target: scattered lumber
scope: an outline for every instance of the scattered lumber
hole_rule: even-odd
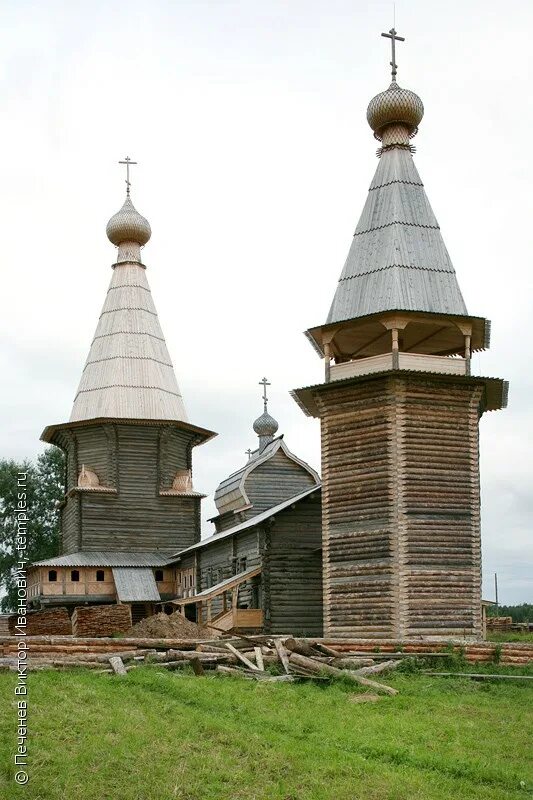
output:
[[[315,672],[323,672],[337,678],[344,678],[348,680],[374,689],[375,691],[392,696],[398,694],[397,690],[391,687],[376,682],[359,675],[355,672],[349,670],[345,671],[334,667],[330,665],[317,662],[313,659],[296,653],[291,653],[289,660],[291,664],[298,666],[303,667]]]
[[[126,675],[127,671],[123,662],[121,658],[117,656],[112,656],[109,660],[111,667],[115,674],[120,675]]]

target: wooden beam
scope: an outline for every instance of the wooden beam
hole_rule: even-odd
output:
[[[224,646],[243,663],[247,667],[253,671],[260,671],[258,666],[252,662],[238,650],[234,646],[227,642]]]

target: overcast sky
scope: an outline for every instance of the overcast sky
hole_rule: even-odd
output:
[[[256,446],[251,424],[261,410],[259,379],[266,374],[272,382],[270,407],[291,450],[319,469],[319,423],[305,417],[288,394],[290,389],[322,380],[323,365],[301,332],[325,319],[377,161],[376,146],[365,117],[369,99],[389,85],[389,43],[378,35],[392,26],[392,3],[355,0],[140,0],[1,2],[0,50],[2,275],[1,360],[3,379],[0,457],[33,457],[40,451],[39,435],[46,424],[66,422],[110,278],[115,251],[105,236],[106,221],[123,203],[124,177],[116,162],[127,154],[139,162],[133,174],[132,198],[151,224],[154,236],[143,252],[151,288],[191,421],[219,432],[218,438],[194,451],[194,487],[211,495],[219,481],[245,461],[245,449]],[[530,140],[533,124],[531,96],[533,5],[529,0],[398,1],[395,26],[408,41],[398,45],[399,83],[418,92],[426,106],[414,157],[440,224],[470,313],[492,319],[492,350],[474,357],[475,372],[510,379],[509,410],[485,415],[481,422],[481,452],[484,596],[493,596],[493,572],[498,571],[501,602],[533,601],[532,376],[533,163]],[[214,512],[211,498],[204,503],[204,519]]]

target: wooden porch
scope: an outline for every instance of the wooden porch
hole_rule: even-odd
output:
[[[239,588],[261,574],[261,567],[257,567],[233,576],[191,597],[172,600],[172,604],[177,606],[184,612],[186,606],[194,605],[196,609],[196,618],[198,622],[225,632],[248,629],[253,630],[262,629],[263,623],[263,611],[259,608],[238,608],[238,600]],[[221,609],[214,613],[213,609],[214,601],[218,601],[216,605],[222,605]]]

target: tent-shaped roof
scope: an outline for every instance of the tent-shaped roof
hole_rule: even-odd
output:
[[[140,248],[151,236],[148,222],[134,209],[129,194],[123,207],[108,224],[108,235],[113,243],[119,246],[118,258],[75,398],[70,421],[109,418],[187,421],[186,411],[146,276],[145,266],[141,263]]]

